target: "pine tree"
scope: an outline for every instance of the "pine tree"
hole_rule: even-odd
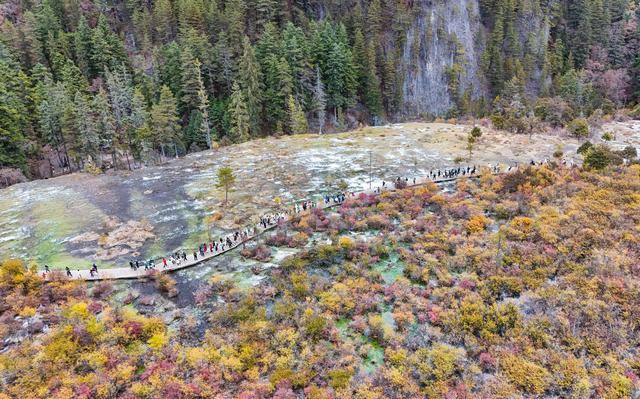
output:
[[[326,98],[324,86],[323,81],[322,83],[319,67],[316,70],[316,82],[314,87],[313,100],[313,109],[316,114],[317,119],[318,123],[318,134],[322,134],[326,116]]]
[[[246,23],[246,5],[244,0],[229,0],[225,6],[225,15],[228,25],[227,31],[229,36],[229,42],[233,51],[234,56],[238,56],[241,55],[243,39],[245,35]]]
[[[263,85],[263,79],[259,64],[256,59],[255,53],[250,43],[249,38],[245,36],[243,44],[243,54],[240,63],[240,75],[242,76],[241,85],[249,116],[250,122],[250,134],[255,137],[260,133],[260,123],[262,111]]]
[[[171,42],[170,44],[163,46],[156,56],[156,62],[158,66],[159,80],[158,84],[168,86],[171,90],[174,96],[181,98],[182,82],[182,67],[181,52],[179,47],[176,42]]]
[[[382,9],[380,0],[372,0],[368,7],[367,14],[367,25],[369,29],[369,33],[372,38],[377,37],[381,31],[382,27]]]
[[[231,115],[231,128],[230,132],[231,134],[230,138],[233,142],[237,143],[245,141],[249,139],[250,120],[244,95],[237,82],[234,82],[232,89],[231,100],[229,106],[229,111]]]
[[[369,71],[368,61],[369,61],[367,49],[362,31],[356,30],[354,34],[353,57],[354,55],[354,71],[358,85],[358,94],[361,102],[365,103],[365,92],[367,85],[367,75]]]
[[[293,23],[288,22],[283,30],[282,39],[282,54],[289,66],[293,80],[294,92],[302,96],[311,85],[313,81],[312,69],[310,67],[310,59],[307,44],[307,40],[303,31],[300,27],[296,27]]]
[[[98,132],[98,127],[95,120],[94,114],[89,101],[86,97],[77,91],[74,101],[76,114],[75,117],[76,128],[79,136],[79,146],[80,152],[83,157],[88,157],[96,166],[101,167],[101,159],[99,155],[100,147],[100,140]]]
[[[147,161],[151,159],[151,151],[153,147],[153,144],[151,140],[151,131],[149,125],[149,114],[147,108],[147,103],[144,95],[139,87],[135,87],[131,103],[130,126],[131,131],[129,134],[135,144],[134,147],[134,156],[138,158]]]
[[[83,14],[80,19],[79,23],[74,35],[75,58],[78,66],[86,77],[92,77],[91,73],[94,69],[91,63],[91,57],[92,33]]]
[[[178,17],[180,30],[184,31],[190,29],[194,29],[200,32],[204,30],[205,23],[204,19],[205,13],[205,6],[202,0],[180,0],[178,3]]]
[[[260,33],[264,30],[266,25],[271,22],[280,20],[282,17],[282,10],[280,2],[277,0],[256,0],[255,4],[256,12],[256,33]]]
[[[355,73],[351,53],[344,43],[340,42],[336,42],[333,46],[328,58],[325,72],[326,80],[326,87],[328,99],[328,104],[337,113],[338,109],[343,109],[349,106],[353,103],[356,88]]]
[[[368,68],[366,74],[365,104],[371,113],[375,116],[379,116],[382,112],[382,95],[380,89],[380,80],[377,74],[375,49],[371,45],[368,50],[368,60],[367,64]]]
[[[292,134],[302,134],[308,132],[308,123],[305,115],[303,111],[292,95],[289,95],[288,100],[288,109],[289,129]]]
[[[90,55],[91,65],[93,70],[91,76],[95,76],[102,75],[108,69],[114,69],[121,66],[122,64],[126,64],[127,60],[123,45],[117,35],[111,31],[106,18],[102,13],[98,19],[98,23],[92,32],[91,41],[91,51]]]
[[[117,138],[116,123],[108,96],[107,92],[103,89],[101,87],[97,94],[94,98],[93,107],[96,113],[96,117],[97,123],[101,146],[109,150],[112,156],[112,164],[114,168],[117,168]]]
[[[129,155],[135,153],[135,139],[131,125],[131,114],[133,95],[133,87],[130,75],[125,68],[121,68],[113,73],[107,70],[106,75],[106,82],[109,96],[116,123],[116,132],[117,136],[115,142],[119,149],[123,151],[125,155],[127,163],[127,167],[131,170],[131,165]]]
[[[20,93],[25,89],[19,75],[19,65],[9,54],[7,49],[0,43],[0,167],[6,166],[26,169],[26,157],[24,151],[25,138],[23,132],[25,125],[26,105],[20,100]]]
[[[182,71],[181,75],[182,79],[181,92],[181,111],[185,114],[190,114],[192,111],[197,109],[200,101],[198,92],[202,83],[201,70],[201,65],[200,61],[194,58],[191,49],[187,48],[182,51]]]
[[[160,149],[163,155],[166,156],[166,146],[170,145],[174,145],[178,142],[179,126],[179,119],[177,115],[177,103],[170,89],[166,86],[162,86],[160,93],[160,97],[157,103],[152,106],[150,116],[152,136],[153,142],[155,147]]]
[[[158,0],[154,2],[153,15],[154,25],[157,39],[163,43],[168,43],[175,37],[177,30],[176,28],[177,24],[174,11],[170,0]]]
[[[211,130],[209,118],[209,102],[207,94],[205,90],[203,82],[199,74],[198,81],[198,101],[199,99],[198,108],[199,112],[201,116],[201,121],[200,132],[204,135],[207,145],[210,150],[213,148],[213,144],[211,134]]]
[[[504,80],[504,75],[502,55],[502,48],[504,36],[503,13],[502,15],[501,7],[496,13],[494,26],[482,60],[483,65],[494,96],[500,94]]]
[[[21,26],[22,45],[22,49],[24,56],[24,63],[27,69],[32,67],[39,63],[45,62],[43,53],[44,51],[41,43],[38,37],[36,16],[30,11],[26,11],[23,16],[24,22]]]

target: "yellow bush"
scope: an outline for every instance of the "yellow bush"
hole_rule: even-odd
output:
[[[354,248],[355,247],[355,243],[353,239],[347,236],[341,236],[339,240],[339,246],[342,248],[346,250],[350,250]]]
[[[65,315],[68,319],[86,319],[90,316],[90,312],[89,312],[87,303],[83,302],[78,302],[73,304],[66,310]]]
[[[20,316],[24,318],[27,318],[35,316],[36,312],[36,309],[32,307],[28,306],[25,306],[19,313]]]
[[[487,226],[491,221],[483,215],[477,215],[472,217],[471,217],[467,223],[466,229],[469,234],[473,234],[478,233],[485,230]]]
[[[164,332],[157,332],[154,334],[148,339],[147,344],[153,349],[157,351],[161,350],[163,348],[167,345],[169,340],[167,336]]]
[[[540,395],[545,392],[549,385],[550,375],[546,369],[534,363],[514,355],[506,355],[501,362],[502,369],[507,378],[515,385],[524,391],[531,394]]]
[[[526,217],[515,217],[509,224],[507,231],[508,237],[517,240],[522,240],[526,239],[530,237],[534,230],[534,222],[532,218]]]

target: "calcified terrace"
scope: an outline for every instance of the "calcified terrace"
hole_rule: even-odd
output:
[[[0,198],[0,252],[5,257],[18,257],[57,269],[70,265],[85,269],[95,261],[101,269],[124,265],[132,258],[159,257],[178,248],[196,247],[198,243],[254,223],[259,215],[274,207],[276,197],[285,203],[326,192],[340,180],[344,180],[353,192],[368,188],[370,167],[374,183],[400,176],[424,176],[432,169],[453,165],[456,157],[467,158],[466,139],[470,126],[439,123],[406,123],[330,135],[302,135],[263,139],[195,154],[162,165],[129,172],[109,173],[98,176],[76,174],[17,185],[2,191]],[[560,144],[568,157],[574,157],[579,142],[574,139],[552,135],[517,136],[510,133],[483,129],[484,133],[467,163],[481,165],[500,163],[510,165],[549,158]],[[238,179],[228,207],[222,207],[223,193],[216,186],[216,172],[221,165],[230,165]],[[148,237],[133,230],[129,241],[125,229],[120,240],[108,241],[114,219],[122,225],[129,221],[141,222],[149,226]],[[614,146],[638,143],[640,132],[636,124],[614,124],[604,128],[618,132]],[[129,244],[137,239],[138,244],[132,248]]]

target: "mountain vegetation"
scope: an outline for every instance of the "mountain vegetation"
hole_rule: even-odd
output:
[[[486,173],[478,180],[461,180],[449,195],[433,185],[350,198],[336,213],[316,209],[279,228],[262,244],[244,249],[242,255],[270,262],[272,248],[283,247],[300,248],[298,253],[279,262],[256,287],[244,289],[217,274],[190,292],[177,292],[180,286],[167,274],[156,275],[157,300],[104,281],[90,286],[61,277],[45,284],[33,269],[16,260],[5,260],[0,268],[0,337],[4,347],[0,355],[0,398],[240,398],[244,399],[345,398],[364,399],[425,398],[631,398],[640,391],[638,341],[640,298],[639,285],[640,167],[608,166],[601,172],[552,165],[526,168],[499,177]],[[175,295],[194,298],[188,307],[166,312]],[[324,237],[315,245],[310,237]]]
[[[403,104],[407,70],[424,59],[425,48],[447,42],[447,88],[452,104],[443,116],[491,116],[495,126],[526,134],[544,126],[563,126],[579,118],[605,114],[637,102],[640,95],[640,10],[636,0],[515,0],[445,1],[350,0],[338,2],[261,0],[165,0],[147,1],[6,0],[0,9],[0,168],[15,170],[33,179],[81,169],[97,173],[108,168],[127,169],[189,152],[263,136],[344,129],[357,124],[429,115],[413,115]],[[451,12],[461,14],[460,4],[477,11],[479,29],[472,32],[479,51],[480,78],[474,93],[460,83],[471,66],[462,62],[465,49],[456,35],[447,31],[447,21],[427,15],[434,5],[449,7]],[[420,38],[407,49],[407,34],[416,20],[424,21]],[[528,26],[530,21],[543,21],[547,29],[541,33]]]

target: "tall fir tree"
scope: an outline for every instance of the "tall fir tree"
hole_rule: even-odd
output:
[[[382,95],[380,89],[380,78],[379,80],[376,64],[376,55],[374,47],[370,46],[368,50],[368,58],[366,76],[366,82],[364,102],[367,107],[373,116],[380,116],[382,112]]]
[[[250,123],[250,119],[246,103],[243,92],[237,82],[233,82],[231,98],[229,105],[229,110],[231,117],[231,124],[230,137],[231,141],[237,143],[246,141],[249,137]]]
[[[326,96],[323,82],[322,82],[319,68],[316,68],[316,79],[314,87],[313,96],[313,111],[316,113],[316,117],[318,125],[318,134],[322,134],[325,123],[326,115]]]
[[[79,92],[77,92],[74,100],[76,113],[75,118],[76,128],[79,135],[79,146],[82,157],[90,161],[98,167],[103,166],[99,155],[100,151],[100,139],[97,125],[90,101],[86,96]]]
[[[305,115],[298,102],[294,99],[293,95],[289,95],[287,103],[289,131],[293,134],[302,134],[308,132],[308,123]]]
[[[178,136],[180,131],[179,120],[177,113],[177,102],[168,86],[162,86],[158,102],[152,106],[150,117],[150,124],[154,146],[159,149],[163,156],[166,157],[170,146],[175,146],[179,140]]]
[[[112,160],[112,166],[117,169],[118,165],[117,152],[117,134],[116,121],[109,100],[108,93],[102,88],[100,88],[96,96],[94,96],[93,107],[96,113],[96,117],[101,146],[102,147],[110,152]]]
[[[91,50],[92,40],[92,33],[84,15],[82,15],[76,30],[74,33],[74,46],[76,63],[85,76],[88,78],[92,77],[92,72],[94,69],[91,60],[92,48]]]
[[[182,52],[181,62],[182,66],[181,76],[182,80],[181,89],[181,112],[188,115],[194,110],[198,109],[199,103],[199,97],[198,92],[202,81],[201,70],[201,64],[199,60],[194,57],[190,49],[186,48]]]
[[[26,158],[24,150],[25,140],[24,134],[26,110],[26,106],[20,97],[20,93],[24,91],[24,85],[19,74],[20,68],[16,60],[9,54],[8,49],[0,43],[0,167],[8,166],[20,168],[26,171]]]
[[[260,65],[257,61],[255,52],[247,36],[245,36],[243,43],[243,54],[240,61],[240,74],[243,78],[240,82],[246,104],[250,122],[250,134],[255,137],[260,133],[260,124],[262,113],[263,85],[263,78]]]

